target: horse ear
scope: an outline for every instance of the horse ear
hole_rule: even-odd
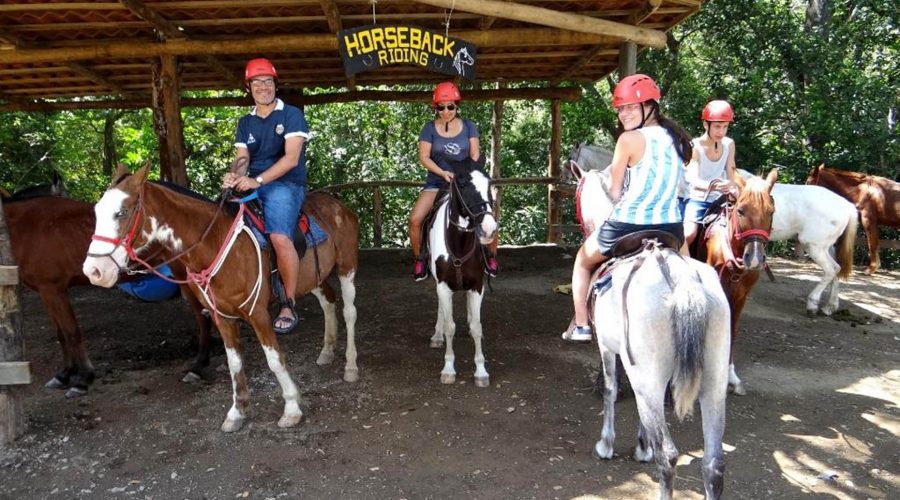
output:
[[[580,181],[584,174],[584,172],[574,161],[568,160],[570,161],[566,161],[566,167],[572,174],[576,181]]]
[[[116,169],[112,176],[112,180],[113,182],[125,175],[128,174],[128,170],[127,166],[123,163],[119,162],[117,165]]]
[[[769,173],[766,180],[768,186],[768,190],[771,191],[771,190],[778,179],[778,168],[773,168]]]
[[[739,189],[739,190],[743,190],[746,184],[746,181],[743,176],[739,175],[738,175],[734,177],[734,181],[737,185]]]
[[[146,181],[151,165],[152,164],[148,161],[136,172],[135,172],[134,176],[138,184],[142,184]]]

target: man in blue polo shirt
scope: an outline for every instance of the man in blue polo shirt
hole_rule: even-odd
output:
[[[249,159],[249,169],[246,176],[228,172],[223,179],[223,187],[242,191],[257,190],[264,210],[266,230],[274,249],[287,300],[281,304],[281,309],[273,324],[275,332],[281,334],[291,332],[298,322],[294,296],[296,292],[299,270],[299,258],[293,243],[300,210],[306,195],[305,142],[309,135],[303,111],[276,98],[277,72],[270,60],[259,58],[248,61],[245,71],[245,85],[255,101],[255,107],[239,120],[236,135],[236,157]]]

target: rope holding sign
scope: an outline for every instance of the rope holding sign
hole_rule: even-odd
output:
[[[376,17],[376,12],[375,8],[378,0],[369,0],[372,5],[372,12],[373,20],[372,24],[374,25],[377,24]]]
[[[443,23],[445,26],[445,38],[449,38],[449,28],[452,15],[453,11],[455,7],[455,0],[452,1],[451,7],[449,11],[445,13],[445,22]]]

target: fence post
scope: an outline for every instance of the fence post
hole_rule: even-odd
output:
[[[382,193],[380,187],[375,187],[373,191],[373,209],[374,237],[373,244],[375,248],[381,248],[383,243],[382,223],[383,225],[382,216]]]
[[[22,362],[24,355],[23,320],[19,305],[18,275],[2,204],[0,200],[0,280],[0,335],[0,447],[4,447],[23,434],[25,421],[24,416],[24,393],[22,385],[30,383],[30,364]]]
[[[559,99],[552,99],[551,104],[551,139],[549,149],[548,178],[559,179],[560,173],[561,130],[562,126],[561,122],[560,105]],[[555,185],[549,184],[548,189],[547,232],[547,243],[558,243],[561,238],[560,224],[562,219],[561,202],[561,194]]]

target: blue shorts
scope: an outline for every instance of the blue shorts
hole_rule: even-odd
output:
[[[264,211],[266,234],[276,233],[286,235],[292,238],[295,236],[299,217],[299,213],[306,196],[306,186],[290,182],[276,180],[276,181],[262,185],[257,190]]]
[[[684,208],[684,216],[683,218],[684,222],[693,222],[697,223],[701,222],[707,210],[712,204],[712,202],[701,201],[693,199],[689,199]]]
[[[606,220],[597,232],[597,240],[600,252],[607,257],[611,257],[613,248],[620,238],[642,230],[659,230],[667,232],[671,234],[683,245],[684,237],[683,225],[679,223],[648,224],[644,225],[633,224],[612,220]]]

